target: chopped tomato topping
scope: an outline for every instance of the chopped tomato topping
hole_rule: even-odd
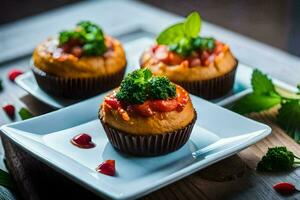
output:
[[[82,48],[78,46],[76,46],[71,49],[71,54],[72,54],[77,57],[78,57],[78,58],[82,56],[83,52]]]
[[[114,109],[117,109],[122,106],[121,105],[120,101],[117,100],[114,95],[110,95],[106,97],[105,98],[104,102],[106,103]]]
[[[159,45],[155,51],[155,53],[154,53],[156,58],[161,61],[163,62],[167,62],[166,63],[170,60],[168,59],[169,53],[169,51],[167,47],[163,45]]]
[[[221,43],[217,43],[215,48],[213,52],[213,53],[217,55],[223,51],[223,46],[225,46]]]
[[[177,86],[176,91],[176,97],[172,99],[160,100],[149,100],[144,102],[143,104],[127,105],[117,100],[114,93],[106,97],[104,101],[107,105],[108,109],[113,109],[118,111],[122,118],[126,121],[130,120],[130,118],[127,112],[134,112],[147,117],[151,116],[155,114],[155,112],[169,112],[175,110],[179,112],[184,108],[187,103],[189,98],[187,93],[184,89],[179,86]]]
[[[182,62],[183,60],[183,58],[179,55],[173,52],[169,52],[168,56],[168,60],[171,65],[175,65]]]
[[[215,47],[212,51],[208,50],[200,51],[195,51],[188,57],[183,57],[180,55],[176,53],[169,50],[167,46],[163,45],[154,45],[151,50],[154,55],[155,59],[156,59],[166,64],[171,65],[181,65],[185,67],[190,67],[203,66],[207,66],[211,63],[214,62],[215,57],[227,49],[228,49],[228,46],[218,41],[215,42]]]
[[[154,113],[149,104],[149,101],[147,101],[142,104],[132,105],[130,106],[133,111],[135,111],[144,116],[152,116]]]
[[[178,105],[178,101],[175,99],[170,99],[166,100],[152,100],[150,104],[151,105],[151,109],[159,112],[168,112],[172,111],[176,109]]]
[[[200,58],[195,58],[190,61],[190,66],[193,67],[201,66],[201,62]]]

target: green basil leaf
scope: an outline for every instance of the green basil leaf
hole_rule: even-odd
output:
[[[245,114],[254,112],[258,112],[269,109],[270,108],[281,103],[281,97],[279,96],[273,96],[265,95],[254,93],[250,93],[237,101],[230,107],[228,107],[232,110],[241,114]]]
[[[275,89],[274,85],[271,79],[269,79],[267,75],[262,73],[262,72],[257,69],[256,68],[253,72],[251,82],[253,89],[254,93],[260,94],[264,94],[277,93]]]
[[[280,126],[284,129],[285,129],[288,134],[295,140],[299,143],[300,141],[300,101],[298,100],[292,100],[282,104],[281,108],[279,109],[277,119]]]
[[[191,12],[193,13],[189,14],[184,24],[184,32],[187,37],[191,37],[193,38],[197,36],[198,36],[199,33],[201,28],[201,19],[199,14],[197,13],[199,12]]]
[[[177,44],[184,36],[184,25],[183,23],[179,23],[174,25],[173,25],[169,27],[159,34],[159,35],[156,39],[156,40],[158,44],[169,45]]]

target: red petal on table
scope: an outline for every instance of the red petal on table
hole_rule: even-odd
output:
[[[10,104],[7,104],[2,107],[2,108],[8,116],[12,119],[15,117],[15,107],[14,106]]]
[[[13,69],[9,71],[8,74],[8,79],[12,81],[15,81],[15,78],[24,73],[23,72],[23,71],[17,69]]]
[[[106,175],[113,176],[115,175],[115,160],[107,160],[105,161],[99,165],[96,169],[96,171]]]
[[[287,182],[282,182],[278,183],[274,185],[273,186],[274,189],[278,192],[282,194],[290,194],[296,191],[295,185],[292,184]]]

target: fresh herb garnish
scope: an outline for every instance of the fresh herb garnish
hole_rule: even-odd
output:
[[[253,72],[251,82],[253,90],[253,92],[249,94],[248,94],[241,99],[239,100],[233,105],[232,110],[241,114],[245,114],[253,112],[257,112],[268,109],[280,103],[281,101],[281,96],[277,93],[273,84],[271,80],[265,75],[261,72],[259,70],[255,69]]]
[[[33,114],[25,108],[24,107],[20,109],[18,113],[22,120],[25,120],[33,117]]]
[[[258,112],[266,110],[278,105],[280,108],[278,112],[277,119],[279,125],[295,140],[300,144],[300,96],[293,93],[289,97],[278,89],[276,89],[271,79],[270,79],[264,74],[260,71],[256,69],[253,73],[251,81],[253,92],[244,96],[236,102],[230,107],[232,110],[241,114],[247,114],[253,112]]]
[[[296,164],[300,164],[300,162],[299,157],[296,156],[290,151],[285,147],[272,147],[274,148],[269,148],[267,153],[263,156],[261,160],[257,165],[257,171],[266,172],[271,172],[286,171],[292,169],[293,165]]]
[[[59,36],[59,45],[61,46],[73,40],[77,42],[82,46],[83,52],[85,55],[90,56],[102,55],[106,52],[107,48],[105,44],[105,40],[103,32],[100,27],[93,23],[88,21],[83,21],[78,23],[75,29],[73,30],[62,31]]]
[[[277,119],[277,120],[279,124],[293,139],[299,143],[300,143],[300,100],[289,100],[281,105],[281,107],[278,112]]]
[[[136,70],[128,74],[122,82],[119,90],[116,95],[116,99],[132,104],[141,104],[149,98],[154,99],[165,99],[174,97],[176,94],[176,88],[174,84],[169,81],[166,77],[153,77],[150,69],[144,69]]]
[[[152,98],[157,99],[166,99],[170,97],[174,97],[176,94],[176,89],[175,85],[170,83],[169,79],[166,78],[168,77],[154,77],[150,79],[148,85],[149,90],[149,94]]]
[[[193,12],[189,15],[188,15],[185,21],[173,25],[169,27],[159,34],[156,40],[158,44],[167,45],[171,51],[175,51],[177,53],[181,55],[186,56],[190,55],[193,51],[198,50],[207,50],[212,51],[215,47],[215,40],[212,38],[206,38],[198,36],[200,32],[201,28],[201,17],[197,12]]]

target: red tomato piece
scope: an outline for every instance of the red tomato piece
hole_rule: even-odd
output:
[[[132,110],[136,111],[142,115],[147,116],[152,116],[154,114],[149,104],[149,101],[147,101],[142,104],[135,105],[131,105],[129,109],[134,109]]]
[[[170,64],[176,65],[181,63],[183,60],[183,58],[179,55],[173,52],[169,52],[168,57],[168,61],[169,59]]]
[[[178,103],[176,99],[171,99],[167,100],[155,100],[151,101],[151,108],[156,111],[161,112],[168,112],[172,111],[176,109],[178,105]]]
[[[168,56],[169,56],[169,52],[167,47],[163,45],[159,45],[155,51],[155,57],[159,60],[166,63],[169,61]]]
[[[190,66],[193,67],[201,66],[201,60],[198,58],[193,58],[190,62]]]
[[[112,96],[109,96],[105,97],[105,98],[104,102],[106,103],[114,109],[119,109],[117,108],[121,107],[121,103],[114,97]]]

